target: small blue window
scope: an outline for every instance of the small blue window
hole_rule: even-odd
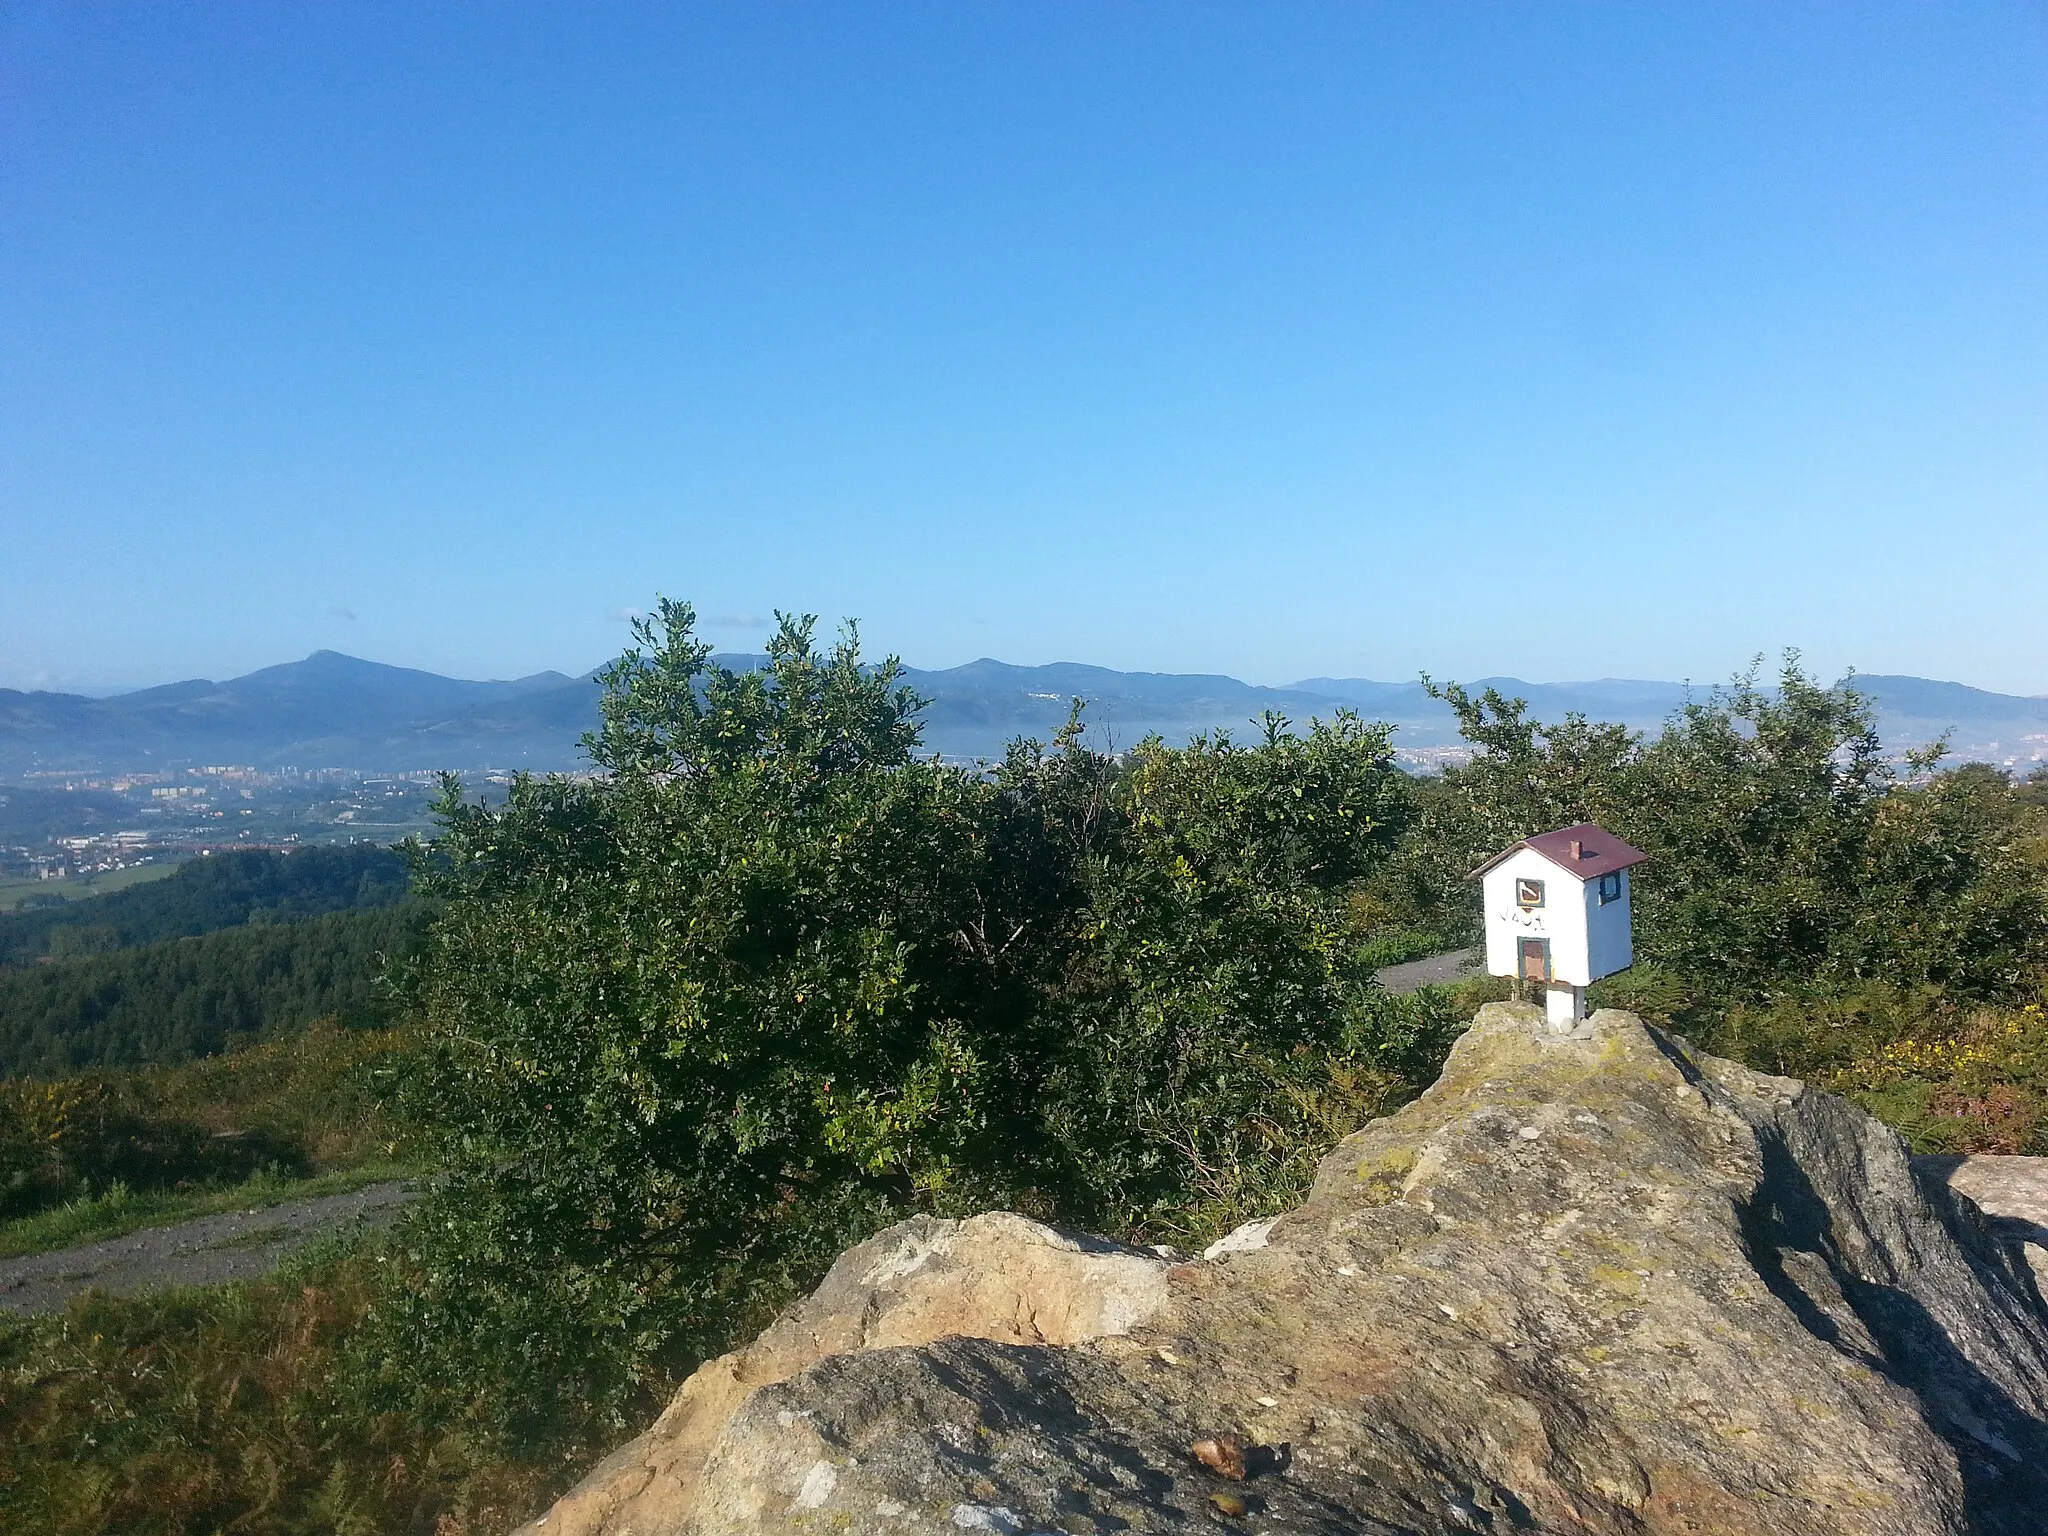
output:
[[[1545,903],[1544,882],[1535,879],[1517,878],[1515,882],[1515,890],[1517,905],[1525,911],[1543,907]]]
[[[1622,892],[1622,875],[1618,872],[1601,875],[1598,885],[1598,902],[1603,906],[1620,899]]]

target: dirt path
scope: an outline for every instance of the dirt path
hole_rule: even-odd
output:
[[[1426,985],[1457,981],[1471,973],[1478,965],[1478,952],[1474,949],[1462,949],[1383,968],[1375,975],[1387,992],[1397,994],[1411,993]]]
[[[207,1285],[257,1277],[269,1271],[287,1251],[359,1221],[370,1228],[388,1225],[417,1191],[411,1182],[391,1181],[340,1194],[203,1217],[84,1245],[0,1261],[0,1312],[27,1315],[61,1310],[71,1298],[95,1287],[119,1296],[172,1286]]]

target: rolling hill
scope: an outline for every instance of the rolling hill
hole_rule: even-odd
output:
[[[215,763],[395,771],[438,768],[572,769],[582,763],[577,739],[597,723],[598,686],[589,677],[546,672],[508,681],[469,681],[324,652],[223,682],[193,680],[107,697],[0,690],[0,776],[43,771],[138,771]],[[1218,675],[1126,672],[1074,663],[1022,666],[984,659],[946,670],[907,670],[906,681],[932,701],[925,715],[927,746],[956,758],[993,757],[1016,735],[1047,737],[1064,721],[1072,698],[1088,700],[1087,719],[1097,742],[1125,746],[1155,731],[1172,739],[1209,729],[1245,730],[1268,709],[1298,720],[1344,707],[1397,725],[1397,746],[1422,761],[1457,743],[1450,715],[1416,684],[1321,677],[1269,688]],[[1916,745],[1948,731],[1958,756],[2024,763],[2048,758],[2048,698],[1996,694],[1954,683],[1902,676],[1861,676],[1855,684],[1876,699],[1886,740],[1894,747]],[[1501,676],[1472,680],[1528,699],[1539,718],[1572,712],[1652,730],[1689,696],[1686,685],[1637,679],[1541,684]],[[759,656],[727,655],[716,659],[734,668],[760,665]]]

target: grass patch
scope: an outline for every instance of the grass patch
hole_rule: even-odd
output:
[[[2048,1014],[2039,1003],[2017,1009],[1928,1007],[1896,1013],[1877,1042],[1867,1042],[1853,1060],[1820,1078],[1822,1085],[1842,1093],[1902,1132],[1919,1152],[2048,1156]]]
[[[330,1241],[293,1258],[265,1280],[131,1297],[83,1296],[61,1315],[0,1322],[0,1529],[54,1536],[211,1536],[230,1529],[245,1536],[494,1536],[534,1513],[580,1471],[587,1448],[535,1464],[506,1461],[456,1430],[430,1428],[365,1409],[350,1394],[342,1351],[374,1300],[380,1270],[378,1246]]]
[[[54,1081],[0,1080],[0,1231],[62,1232],[64,1237],[14,1238],[48,1247],[234,1206],[321,1192],[320,1180],[343,1175],[346,1187],[416,1170],[419,1162],[382,1106],[382,1084],[406,1069],[413,1041],[402,1031],[356,1031],[317,1026],[288,1039],[174,1068],[92,1072]]]
[[[17,910],[32,897],[54,897],[67,901],[81,900],[164,878],[174,873],[186,860],[180,859],[130,866],[119,870],[103,871],[58,879],[40,879],[32,877],[0,876],[0,911]]]
[[[379,1160],[309,1178],[291,1178],[269,1170],[229,1187],[182,1191],[136,1191],[121,1183],[99,1195],[78,1198],[55,1208],[0,1224],[0,1258],[16,1257],[99,1241],[203,1216],[270,1207],[289,1201],[347,1193],[383,1181],[416,1176],[422,1171],[412,1164]]]
[[[1375,935],[1361,948],[1360,961],[1366,968],[1377,970],[1465,947],[1445,940],[1442,935],[1432,930],[1411,928],[1383,930]]]

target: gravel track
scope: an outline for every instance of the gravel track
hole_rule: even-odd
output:
[[[1458,981],[1471,973],[1478,963],[1478,950],[1469,948],[1444,953],[1384,968],[1374,974],[1386,992],[1398,995],[1415,992],[1425,985]]]
[[[418,1191],[411,1181],[391,1181],[336,1195],[303,1199],[198,1218],[93,1243],[0,1261],[0,1312],[29,1315],[59,1311],[74,1297],[94,1288],[122,1296],[174,1286],[211,1285],[263,1276],[289,1251],[357,1223],[374,1229],[389,1225]]]

